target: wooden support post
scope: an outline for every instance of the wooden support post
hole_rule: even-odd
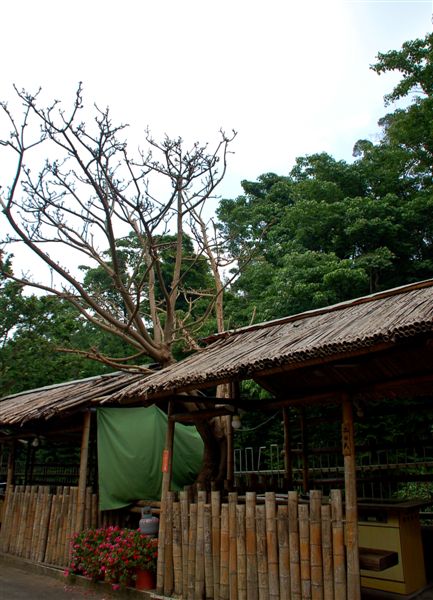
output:
[[[293,485],[292,457],[291,452],[290,420],[289,410],[287,407],[283,407],[283,414],[284,440],[284,459],[285,477],[284,475],[286,489],[292,489]]]
[[[303,480],[303,492],[307,493],[309,489],[308,478],[309,474],[308,459],[308,441],[306,421],[306,416],[305,409],[303,406],[300,410],[301,441],[302,445],[302,458]]]
[[[227,480],[226,485],[228,490],[231,490],[233,488],[234,474],[234,450],[233,437],[232,416],[225,416],[225,425],[227,441]]]
[[[347,561],[347,589],[348,597],[352,600],[360,600],[361,594],[360,587],[359,551],[356,477],[355,449],[354,436],[353,410],[351,401],[347,394],[343,394],[342,399],[342,441],[344,461],[345,495],[345,517],[346,523],[345,534]]]
[[[14,439],[10,446],[8,458],[7,470],[6,493],[10,490],[14,483],[15,460],[16,448],[16,443]]]
[[[227,438],[227,490],[233,490],[234,474],[234,447],[233,436],[232,415],[225,417],[226,432]],[[228,396],[238,400],[240,396],[240,390],[238,382],[231,382],[228,391]]]
[[[165,589],[164,580],[167,575],[167,570],[172,569],[172,565],[165,564],[165,545],[167,512],[167,499],[170,488],[172,474],[174,433],[175,429],[175,422],[172,418],[173,408],[173,400],[168,402],[166,439],[162,459],[162,483],[161,494],[160,517],[158,541],[157,585],[157,593],[170,595],[172,590]]]
[[[77,532],[83,531],[84,526],[87,484],[88,457],[89,451],[89,443],[91,420],[91,413],[89,409],[84,414],[83,421],[82,437],[80,455],[80,465],[78,487],[78,496],[76,522],[76,528]]]

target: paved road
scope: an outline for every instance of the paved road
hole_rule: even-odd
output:
[[[89,584],[69,584],[66,579],[35,570],[33,566],[24,562],[11,562],[0,557],[0,600],[110,600],[140,597],[147,600],[149,596],[145,593],[132,591],[126,595],[122,593],[113,591],[108,586],[102,585],[97,590],[98,586]]]

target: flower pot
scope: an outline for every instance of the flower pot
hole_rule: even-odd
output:
[[[150,590],[155,589],[155,577],[153,571],[138,569],[136,573],[136,583],[135,587],[139,590]]]

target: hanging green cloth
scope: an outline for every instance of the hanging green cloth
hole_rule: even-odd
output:
[[[139,499],[160,500],[162,477],[161,466],[167,426],[167,415],[154,405],[147,408],[97,408],[97,436],[100,510],[111,510],[121,508]],[[194,482],[202,464],[203,452],[203,442],[195,427],[176,424],[174,440],[173,459],[172,490],[178,490]]]

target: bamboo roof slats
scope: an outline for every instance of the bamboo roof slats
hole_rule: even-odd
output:
[[[55,416],[69,414],[99,403],[104,397],[111,394],[132,383],[143,379],[143,375],[124,373],[115,373],[90,378],[78,381],[74,381],[45,387],[4,397],[0,401],[0,425],[16,425],[20,426],[32,420],[47,420]]]
[[[392,348],[399,342],[405,342],[421,334],[431,335],[433,331],[433,279],[374,295],[282,319],[214,336],[208,347],[184,360],[121,389],[102,401],[119,402],[130,401],[134,398],[149,399],[193,389],[200,389],[231,380],[255,377],[277,368],[295,368],[347,356]]]

